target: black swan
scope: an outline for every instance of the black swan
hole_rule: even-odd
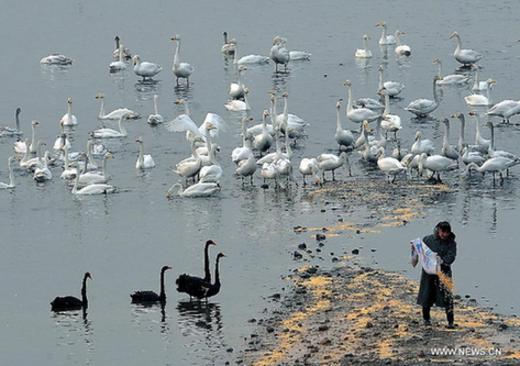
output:
[[[193,297],[201,298],[205,297],[206,290],[211,284],[211,275],[209,265],[209,245],[216,245],[215,241],[209,240],[205,243],[204,254],[204,278],[197,277],[186,274],[180,275],[176,281],[177,287],[177,292],[184,292],[190,295],[190,300],[192,296]]]
[[[210,282],[204,282],[201,278],[185,276],[189,277],[189,281],[185,281],[189,286],[184,287],[182,291],[179,290],[181,284],[184,284],[181,280],[178,289],[179,292],[186,292],[190,295],[190,302],[192,296],[200,300],[204,298],[206,299],[210,297],[215,296],[220,290],[221,285],[219,275],[219,264],[220,258],[225,256],[222,252],[217,255],[215,266],[215,281],[212,285]],[[179,279],[182,277],[180,275]]]
[[[81,300],[77,298],[72,296],[60,297],[56,297],[51,303],[51,310],[56,312],[65,311],[71,311],[84,309],[85,311],[88,307],[88,302],[86,292],[86,284],[87,278],[91,280],[91,276],[89,272],[84,274],[82,283],[81,294],[82,298]]]
[[[164,303],[166,299],[164,284],[164,275],[166,270],[171,269],[171,267],[167,266],[163,266],[160,273],[160,295],[153,291],[137,291],[130,295],[132,303],[155,303],[159,302]]]

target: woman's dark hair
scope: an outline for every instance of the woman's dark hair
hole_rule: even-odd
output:
[[[438,231],[441,231],[451,233],[451,227],[450,223],[446,221],[442,221],[437,224],[435,228],[437,232]]]

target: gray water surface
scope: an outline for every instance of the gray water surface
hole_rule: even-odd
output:
[[[432,98],[433,57],[441,57],[446,75],[458,68],[453,58],[454,43],[447,36],[457,29],[465,46],[483,52],[481,77],[497,79],[493,100],[518,99],[520,45],[511,30],[516,28],[520,5],[515,1],[436,2],[429,4],[414,1],[326,2],[225,1],[221,2],[122,1],[118,2],[55,0],[32,6],[26,2],[4,1],[0,18],[2,38],[0,122],[10,125],[16,106],[22,107],[22,129],[30,136],[30,120],[40,120],[39,136],[50,148],[58,132],[58,122],[66,109],[66,98],[70,96],[80,125],[69,131],[74,151],[84,150],[87,133],[98,127],[96,92],[106,94],[106,111],[125,106],[146,116],[152,112],[152,94],[159,94],[159,112],[171,120],[183,110],[173,102],[178,98],[189,99],[193,118],[200,123],[208,111],[220,114],[227,122],[226,130],[219,138],[219,160],[225,172],[221,193],[209,199],[165,199],[167,188],[179,179],[171,168],[190,153],[183,134],[169,133],[164,127],[150,128],[144,119],[128,122],[129,137],[107,143],[115,158],[108,163],[112,181],[122,192],[106,197],[74,197],[59,176],[61,169],[53,168],[53,181],[37,186],[29,173],[16,171],[17,187],[13,192],[0,192],[1,252],[0,363],[7,365],[138,365],[198,365],[221,364],[233,358],[225,349],[241,347],[254,326],[246,321],[261,316],[268,303],[266,297],[287,284],[280,278],[294,267],[290,254],[302,239],[292,232],[293,225],[326,226],[337,219],[331,210],[321,214],[322,202],[302,200],[302,187],[287,191],[261,190],[259,186],[243,188],[233,173],[230,151],[241,142],[239,120],[224,109],[229,82],[235,79],[232,65],[223,60],[220,50],[224,29],[239,41],[240,54],[268,54],[273,36],[279,34],[288,38],[289,49],[311,51],[313,61],[290,64],[288,74],[274,74],[272,65],[250,67],[243,78],[250,91],[251,115],[258,120],[268,104],[268,91],[290,92],[290,111],[309,121],[308,136],[292,158],[295,169],[302,157],[335,150],[335,101],[346,97],[343,81],[351,79],[355,96],[374,96],[378,80],[377,68],[382,61],[377,41],[381,32],[374,25],[383,18],[393,32],[397,27],[408,34],[401,40],[412,47],[412,58],[397,62],[390,48],[385,78],[406,83],[402,100],[392,102],[392,111],[402,116],[402,145],[409,148],[417,128],[441,147],[442,127],[436,119],[417,124],[403,108],[414,98]],[[457,235],[459,254],[454,266],[457,291],[470,294],[504,314],[519,312],[514,280],[519,277],[517,236],[518,172],[503,185],[494,187],[490,178],[467,180],[448,175],[446,182],[458,189],[423,212],[423,217],[403,227],[385,229],[381,234],[364,236],[364,248],[377,248],[375,255],[363,250],[366,261],[390,270],[407,271],[412,278],[418,278],[418,271],[408,271],[408,240],[429,233],[437,221],[449,218]],[[174,290],[174,279],[181,273],[202,274],[202,245],[208,238],[217,241],[212,257],[219,251],[226,253],[221,270],[223,286],[220,294],[205,305],[194,305]],[[115,34],[143,60],[159,63],[164,68],[153,85],[142,85],[131,70],[111,76],[108,71]],[[81,277],[87,270],[93,274],[88,289],[90,302],[87,316],[51,314],[49,302],[57,295],[80,295]],[[129,294],[136,289],[159,289],[159,270],[164,264],[174,267],[166,276],[168,301],[163,314],[159,307],[141,308],[130,304]],[[171,70],[174,48],[170,39],[175,33],[182,36],[181,58],[196,67],[190,88],[176,88]],[[437,120],[466,109],[462,97],[471,93],[468,89],[444,89],[441,105],[433,115]],[[518,154],[519,127],[513,125],[497,128],[497,147]],[[145,173],[135,171],[138,135],[144,138],[146,151],[154,157],[157,167]],[[72,66],[64,70],[39,66],[40,58],[57,51],[75,59]],[[354,60],[354,50],[361,46],[364,32],[373,37],[369,44],[375,56],[367,64]],[[7,181],[6,160],[12,153],[12,138],[0,140],[0,180]],[[338,253],[355,245],[340,237],[328,239],[327,248]],[[367,168],[352,157],[354,175],[381,174]],[[467,140],[474,138],[474,124],[468,121]],[[459,128],[455,121],[450,142],[455,144]],[[363,220],[362,214],[353,214],[349,221]],[[359,126],[344,122],[353,131]]]

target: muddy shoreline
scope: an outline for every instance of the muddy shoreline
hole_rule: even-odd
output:
[[[339,235],[350,237],[365,233],[376,233],[384,227],[405,225],[416,217],[422,216],[428,205],[446,197],[457,187],[442,184],[428,185],[412,181],[398,185],[388,185],[383,182],[367,179],[363,184],[363,194],[355,194],[359,183],[346,182],[327,185],[323,188],[308,191],[306,199],[319,200],[326,206],[335,208],[339,213],[365,210],[367,219],[361,223],[347,222],[338,215],[338,221],[324,227],[294,226],[295,242],[302,235],[315,237],[317,248],[310,249],[304,244],[295,244],[295,251],[290,253],[299,266],[285,280],[287,284],[285,291],[271,295],[267,300],[272,307],[263,319],[249,319],[256,325],[256,331],[244,339],[243,349],[236,354],[234,363],[240,365],[419,365],[439,364],[462,365],[520,365],[520,317],[504,316],[478,305],[474,298],[455,296],[455,329],[447,329],[444,309],[432,307],[432,327],[423,326],[421,308],[417,303],[418,282],[398,273],[361,265],[358,261],[359,250],[346,251],[331,258],[335,268],[324,269],[317,265],[310,265],[312,258],[321,256],[322,241],[327,237]],[[434,354],[443,352],[453,354],[449,355]]]

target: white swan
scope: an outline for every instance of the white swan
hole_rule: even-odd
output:
[[[472,111],[471,110],[468,114],[474,117],[475,117],[475,143],[474,148],[478,151],[484,154],[488,152],[488,151],[491,146],[491,141],[492,140],[483,138],[480,131],[480,124],[481,122],[479,113]]]
[[[496,83],[496,81],[492,79],[488,79],[486,82],[488,86],[486,90],[486,96],[485,96],[478,94],[474,94],[467,96],[464,97],[465,103],[471,106],[487,106],[491,105],[490,93],[491,85],[497,84]]]
[[[61,175],[60,176],[61,179],[71,179],[75,177],[76,175],[76,168],[71,166],[69,160],[68,146],[64,146],[62,150],[64,154],[64,163],[63,167],[64,169]]]
[[[507,170],[513,166],[520,164],[520,159],[511,159],[501,156],[497,157],[494,157],[487,160],[479,167],[476,163],[469,163],[466,169],[466,173],[468,173],[472,170],[475,170],[479,172],[484,174],[488,172],[493,173],[493,178],[495,181],[495,175],[497,172],[500,174],[500,178],[502,178],[502,171]]]
[[[269,117],[269,112],[266,110],[264,110],[262,120],[262,124],[263,128],[262,133],[259,134],[254,137],[253,144],[254,149],[258,150],[261,153],[266,152],[271,146],[273,142],[273,138],[271,134],[268,132],[266,124],[266,119],[268,115]]]
[[[62,66],[71,65],[73,61],[73,59],[64,55],[56,53],[51,54],[51,55],[44,57],[40,60],[40,64]]]
[[[36,157],[29,159],[30,154],[31,154],[29,150],[27,150],[22,158],[19,163],[19,166],[28,170],[34,171],[37,167],[43,167],[43,163],[40,157],[42,154],[43,147],[46,146],[46,143],[41,141],[42,140],[38,140],[37,144],[35,144],[38,153]]]
[[[402,129],[401,118],[397,115],[391,114],[389,109],[390,107],[389,96],[385,88],[381,92],[385,98],[385,110],[383,111],[381,123],[381,127],[385,132],[385,138],[388,132],[393,132],[395,138],[397,141],[397,132]]]
[[[106,184],[90,184],[78,190],[79,185],[80,171],[78,166],[74,185],[70,193],[77,195],[92,195],[105,194],[113,193],[117,190],[114,186]]]
[[[39,122],[37,121],[32,121],[31,126],[32,132],[31,141],[31,142],[28,146],[28,138],[24,141],[16,141],[14,144],[14,149],[15,153],[21,154],[25,154],[26,152],[31,153],[33,154],[37,152],[36,135],[36,128],[39,124]]]
[[[236,148],[232,151],[231,156],[233,163],[238,165],[242,160],[246,160],[253,156],[253,153],[251,149],[251,138],[247,135],[246,130],[246,121],[250,120],[251,122],[252,118],[244,117],[241,119],[242,137],[242,146]]]
[[[272,112],[271,117],[276,115],[276,125],[281,132],[285,134],[289,135],[290,138],[296,138],[301,137],[305,135],[304,128],[309,124],[304,120],[296,115],[288,113],[288,93],[284,92],[282,96],[284,100],[284,108],[283,113],[277,115],[274,109],[276,105],[276,97],[273,93],[270,98],[274,98],[274,104],[272,100]]]
[[[53,145],[53,150],[58,151],[62,150],[66,145],[68,149],[71,147],[71,144],[66,134],[62,130],[60,134],[56,139]],[[60,126],[62,126],[61,123]]]
[[[65,126],[72,126],[77,125],[77,118],[72,113],[72,98],[68,96],[67,101],[67,111],[62,117],[60,120],[60,124],[61,123]]]
[[[378,69],[379,73],[379,82],[378,91],[385,90],[389,97],[397,97],[401,92],[404,88],[405,86],[403,83],[394,81],[384,81],[384,69],[383,65],[380,65]]]
[[[183,190],[181,183],[176,183],[169,188],[166,195],[169,199],[176,193],[182,197],[188,197],[192,198],[197,197],[208,197],[220,191],[220,185],[216,183],[212,182],[199,182]],[[178,188],[177,192],[174,192],[174,188]]]
[[[456,60],[464,66],[469,66],[476,63],[482,58],[482,54],[470,49],[462,49],[461,39],[457,32],[453,32],[449,37],[450,39],[455,38],[457,45],[453,55]]]
[[[158,96],[156,93],[153,98],[154,108],[154,113],[149,115],[147,121],[150,125],[154,126],[156,125],[164,122],[164,118],[158,111],[158,106],[157,99],[158,101]]]
[[[202,161],[198,154],[197,154],[195,146],[192,146],[192,156],[185,159],[176,164],[176,169],[173,171],[182,177],[187,178],[194,178],[199,172],[202,166]]]
[[[395,33],[395,37],[397,46],[396,46],[394,51],[397,56],[405,56],[407,57],[411,55],[411,50],[410,46],[406,45],[402,45],[400,41],[400,36],[405,34],[407,33],[396,30]]]
[[[458,160],[459,158],[459,152],[451,145],[449,143],[450,126],[449,121],[446,117],[443,121],[443,123],[445,127],[444,132],[442,149],[441,150],[441,154],[444,156],[454,160]]]
[[[106,183],[110,178],[107,171],[107,163],[108,159],[112,159],[113,155],[110,153],[106,153],[103,158],[102,167],[102,172],[97,171],[93,171],[87,172],[80,174],[78,185],[82,186],[86,186],[86,185]]]
[[[0,137],[17,136],[23,135],[23,133],[20,128],[20,123],[19,116],[21,112],[21,108],[18,107],[15,112],[15,128],[8,126],[6,126],[0,127]]]
[[[161,71],[162,71],[162,67],[159,65],[151,62],[143,61],[142,63],[139,55],[134,55],[132,59],[134,67],[133,70],[136,75],[143,78],[143,81],[147,79],[151,79]]]
[[[275,72],[278,72],[278,64],[284,65],[285,72],[287,70],[287,66],[289,62],[290,58],[290,54],[286,47],[285,40],[281,37],[275,36],[273,39],[273,45],[270,51],[270,56],[271,60],[275,63]]]
[[[346,114],[347,118],[356,123],[360,123],[366,120],[370,122],[375,120],[379,118],[380,114],[371,110],[367,108],[362,108],[354,109],[352,106],[352,93],[351,88],[352,84],[350,80],[346,80],[344,84],[347,89],[347,105]]]
[[[119,60],[120,48],[122,52],[124,59],[127,60],[131,59],[132,57],[131,53],[129,49],[120,45],[120,40],[119,36],[116,35],[114,39],[115,41],[115,48],[113,51],[113,58],[117,60],[118,58]]]
[[[320,169],[318,161],[316,158],[303,158],[299,165],[299,171],[302,176],[303,182],[305,186],[307,183],[305,178],[310,175],[312,179],[313,184],[317,185],[321,183],[319,176]]]
[[[242,181],[242,183],[244,178],[249,176],[250,178],[250,183],[253,184],[253,176],[257,169],[257,165],[256,160],[253,155],[250,155],[247,159],[243,159],[238,162],[238,165],[235,171],[237,175],[241,176]]]
[[[194,71],[194,67],[190,64],[185,62],[180,62],[180,46],[181,40],[179,35],[176,35],[170,39],[176,43],[176,48],[173,63],[172,70],[176,78],[176,83],[179,87],[179,78],[183,78],[186,79],[186,85],[190,86],[189,85],[189,78]]]
[[[221,48],[221,52],[226,56],[233,56],[235,52],[236,42],[235,38],[228,41],[228,34],[225,30],[223,33],[224,40],[224,44]]]
[[[240,100],[235,100],[235,99],[227,101],[224,105],[224,106],[228,111],[235,112],[246,111],[251,109],[247,96],[249,92],[248,88],[244,88],[244,101]]]
[[[351,169],[349,160],[346,152],[342,151],[339,156],[333,154],[329,154],[325,153],[319,155],[317,158],[319,169],[322,171],[323,181],[325,181],[324,175],[326,171],[332,171],[332,180],[335,180],[335,170],[342,166],[346,163],[348,167],[349,171],[349,175],[351,176]]]
[[[12,165],[14,161],[14,156],[12,156],[8,158],[9,181],[9,183],[0,182],[0,189],[11,189],[15,188],[15,182],[14,178],[13,169]]]
[[[472,163],[479,165],[484,164],[482,163],[486,160],[484,157],[480,152],[476,151],[474,151],[470,152],[468,148],[469,147],[464,147],[462,151],[462,153],[461,160],[462,160],[464,164],[468,165]]]
[[[439,102],[436,87],[436,82],[438,78],[437,74],[433,79],[433,96],[434,100],[424,99],[417,99],[409,103],[409,105],[404,109],[414,114],[419,118],[423,118],[427,116],[439,107]]]
[[[147,169],[155,167],[155,163],[151,155],[147,154],[145,156],[144,151],[144,147],[143,138],[139,136],[136,140],[139,146],[139,153],[138,158],[136,162],[136,169]]]
[[[98,115],[98,119],[103,120],[119,120],[122,115],[127,115],[128,119],[137,119],[141,118],[140,114],[131,110],[126,108],[122,108],[116,109],[110,112],[111,113],[106,113],[104,107],[104,94],[98,93],[95,98],[100,100],[100,110]]]
[[[43,158],[40,157],[40,165],[35,168],[33,176],[33,179],[37,182],[41,183],[52,179],[52,173],[48,167],[47,163],[49,158],[49,153],[48,149],[45,153]]]
[[[419,155],[424,153],[429,155],[433,154],[434,150],[435,149],[432,141],[428,139],[423,139],[422,137],[422,133],[421,131],[417,131],[415,137],[415,141],[412,145],[410,151],[413,155]]]
[[[266,56],[256,55],[249,55],[238,58],[238,46],[236,46],[234,56],[233,63],[237,65],[261,65],[269,63],[270,58]]]
[[[400,161],[393,157],[385,157],[385,150],[382,146],[379,150],[379,155],[377,160],[377,164],[380,170],[382,170],[386,175],[388,182],[394,183],[396,176],[400,173],[407,171],[407,167],[404,166]],[[390,182],[390,176],[393,176],[392,180]]]
[[[289,57],[291,61],[309,61],[311,58],[312,54],[308,52],[304,51],[300,51],[294,50],[293,51],[289,51]]]
[[[489,109],[486,113],[486,115],[491,116],[497,116],[502,118],[504,123],[509,123],[509,118],[515,115],[520,113],[520,101],[509,100],[505,100],[496,104]]]
[[[419,175],[423,176],[422,175],[423,170],[426,169],[432,172],[432,174],[429,178],[433,178],[434,174],[437,173],[437,181],[441,181],[440,177],[440,173],[446,171],[454,170],[458,168],[458,164],[451,159],[441,155],[433,155],[429,156],[425,153],[421,153],[419,160]]]
[[[354,148],[353,147],[355,140],[353,135],[351,131],[347,129],[342,129],[341,119],[340,115],[341,101],[336,102],[336,128],[335,139],[338,144],[341,150],[342,146],[348,149]]]
[[[210,165],[203,166],[200,170],[199,175],[199,182],[212,182],[219,183],[221,178],[223,174],[223,171],[219,164],[217,163],[215,155],[215,149],[216,149],[214,145],[211,145],[209,153],[209,157]]]
[[[391,34],[387,36],[387,26],[385,22],[386,21],[382,21],[377,24],[376,23],[376,27],[381,27],[382,29],[382,33],[378,43],[380,44],[378,45],[391,45],[396,43],[396,41],[395,36]]]
[[[370,38],[367,34],[363,35],[363,44],[364,48],[360,49],[356,49],[355,53],[355,57],[358,58],[370,58],[372,57],[372,53],[368,48],[368,39],[370,39]]]
[[[127,132],[123,124],[123,119],[128,119],[128,115],[125,114],[120,116],[118,124],[119,128],[119,132],[113,129],[107,128],[103,128],[95,130],[92,132],[92,136],[96,138],[120,138],[125,137],[127,136]]]
[[[124,60],[124,49],[122,45],[119,47],[119,51],[118,60],[114,61],[109,64],[109,72],[112,73],[118,72],[127,69],[127,65]]]
[[[435,58],[432,63],[438,65],[438,79],[436,82],[437,85],[453,85],[460,86],[464,85],[468,83],[470,79],[467,76],[458,74],[454,74],[443,76],[442,75],[442,63],[440,59],[439,58]]]
[[[473,69],[475,69],[475,76],[474,83],[472,87],[472,91],[475,92],[484,91],[488,89],[488,85],[487,81],[480,81],[479,72],[479,68],[478,66],[474,66]]]
[[[244,98],[244,86],[241,79],[241,74],[248,69],[244,66],[240,66],[238,69],[238,75],[237,79],[238,79],[236,83],[232,83],[230,84],[229,95],[232,99],[237,99]]]
[[[486,125],[490,128],[491,136],[491,143],[490,145],[487,153],[489,157],[498,157],[500,156],[508,158],[513,160],[517,159],[517,156],[509,152],[501,150],[495,150],[495,139],[494,126],[492,122],[488,121]]]

